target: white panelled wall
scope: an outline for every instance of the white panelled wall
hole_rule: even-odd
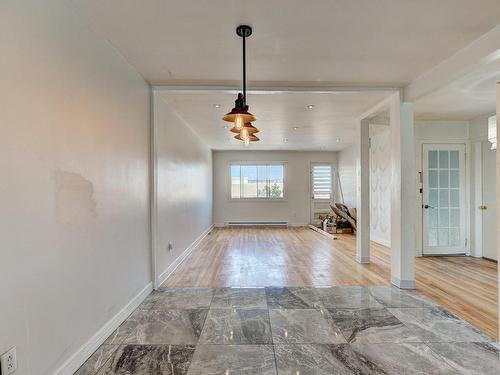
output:
[[[371,240],[386,246],[390,247],[390,238],[391,234],[390,219],[390,200],[391,178],[390,141],[389,125],[382,125],[370,124],[370,236]]]

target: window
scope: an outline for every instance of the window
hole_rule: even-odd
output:
[[[312,185],[313,199],[319,199],[330,200],[332,197],[332,170],[331,165],[327,164],[314,164],[312,170]]]
[[[231,164],[230,168],[231,180],[231,198],[234,199],[280,199],[284,198],[284,164]]]

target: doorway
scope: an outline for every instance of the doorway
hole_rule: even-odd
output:
[[[423,255],[461,255],[466,253],[466,234],[465,163],[465,144],[423,144],[422,148],[423,162],[423,172],[422,176],[423,196],[422,216],[423,220]]]
[[[332,179],[333,173],[331,163],[311,163],[311,201],[310,205],[311,213],[311,225],[320,226],[321,224],[320,216],[324,217],[331,212],[330,204],[332,203],[333,195],[333,186]]]

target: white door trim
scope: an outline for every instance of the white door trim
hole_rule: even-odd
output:
[[[465,142],[441,142],[422,142],[421,157],[422,182],[423,194],[421,194],[422,206],[421,204],[422,242],[422,255],[428,255],[463,254],[468,254],[468,223],[467,212],[470,210],[467,197],[467,176],[467,146]],[[429,203],[429,192],[427,179],[428,177],[428,150],[449,150],[454,149],[460,152],[460,179],[459,183],[460,199],[460,246],[456,246],[452,247],[434,246],[434,251],[427,245],[426,236],[428,233],[427,225],[428,223],[426,213],[430,212],[423,207]],[[440,178],[437,174],[436,178]],[[439,251],[436,250],[440,247]]]

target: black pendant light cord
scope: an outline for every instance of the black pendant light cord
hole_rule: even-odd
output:
[[[244,34],[242,38],[243,40],[243,96],[244,104],[246,104],[246,37]]]

